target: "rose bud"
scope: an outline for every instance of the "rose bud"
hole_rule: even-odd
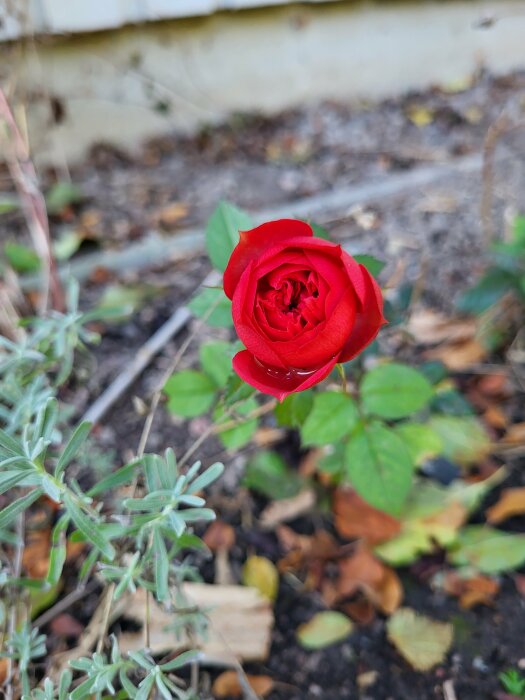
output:
[[[338,245],[313,236],[312,228],[303,221],[284,219],[263,224],[251,230],[240,232],[240,239],[231,256],[224,274],[224,291],[232,301],[232,314],[236,332],[246,348],[233,358],[233,368],[244,381],[261,391],[282,400],[291,393],[306,390],[326,378],[336,364],[350,360],[371,343],[384,323],[382,294],[379,287],[366,268],[359,264]]]

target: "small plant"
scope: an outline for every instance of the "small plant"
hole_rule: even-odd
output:
[[[500,674],[499,678],[505,690],[512,695],[525,698],[525,678],[517,669],[508,669]]]
[[[154,686],[163,697],[190,698],[195,693],[174,682],[176,670],[199,659],[196,652],[183,653],[159,666],[147,650],[123,656],[114,637],[108,657],[105,653],[105,629],[97,653],[71,662],[76,683],[69,668],[63,669],[56,688],[49,677],[39,689],[34,664],[47,655],[46,636],[31,624],[33,597],[48,596],[48,608],[57,597],[67,559],[67,542],[84,542],[85,557],[80,569],[78,585],[81,591],[96,571],[105,583],[109,603],[142,587],[161,604],[189,608],[182,587],[184,580],[199,577],[186,555],[199,546],[200,541],[191,531],[193,523],[214,520],[215,514],[205,507],[202,491],[220,475],[224,467],[219,462],[202,471],[200,461],[181,471],[172,448],[163,455],[139,454],[127,464],[99,477],[91,488],[81,488],[71,468],[80,464],[91,471],[102,462],[100,452],[87,449],[91,425],[84,421],[71,430],[67,419],[72,410],[57,399],[60,389],[75,370],[75,353],[98,338],[86,325],[101,317],[98,312],[83,313],[78,310],[78,286],[73,282],[69,288],[67,311],[25,321],[23,338],[19,343],[0,337],[0,493],[6,504],[0,512],[0,574],[4,630],[1,655],[8,663],[6,684],[7,697],[39,700],[101,698],[104,693],[114,693],[118,685],[129,698],[147,699]],[[37,507],[44,497],[57,505],[58,516],[52,531],[47,574],[40,580],[25,575],[23,563],[27,517],[31,508]],[[197,611],[183,622],[186,630],[202,631],[206,619]],[[117,491],[126,486],[130,496],[125,499],[117,498]]]

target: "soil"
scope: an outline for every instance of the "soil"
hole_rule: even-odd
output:
[[[81,186],[87,200],[53,219],[53,234],[58,237],[65,227],[78,226],[89,240],[86,246],[122,247],[143,236],[151,226],[165,228],[165,235],[175,235],[179,227],[203,223],[219,198],[227,198],[253,211],[327,190],[380,177],[463,154],[480,152],[487,128],[503,110],[520,119],[525,85],[525,73],[501,78],[479,75],[470,88],[457,92],[436,89],[377,104],[351,105],[324,104],[270,118],[240,115],[221,127],[206,129],[194,138],[167,137],[147,144],[137,157],[99,145],[86,162],[72,170],[72,179]],[[248,672],[267,672],[279,683],[269,700],[343,699],[378,700],[429,700],[443,697],[443,682],[453,679],[457,700],[484,700],[500,689],[497,673],[525,661],[524,628],[525,603],[510,577],[505,577],[493,607],[478,607],[468,612],[459,608],[455,600],[431,589],[423,576],[424,564],[400,571],[406,593],[405,604],[438,619],[453,621],[456,640],[445,664],[424,675],[411,670],[387,640],[383,617],[359,629],[343,643],[315,652],[304,652],[295,640],[296,627],[324,607],[317,593],[304,591],[283,577],[275,607],[275,625],[270,656],[266,663],[246,666]],[[479,176],[457,176],[433,186],[341,215],[329,226],[334,236],[355,251],[374,253],[388,260],[384,281],[397,271],[399,281],[420,281],[425,304],[451,309],[455,293],[466,286],[484,261],[479,214],[481,183]],[[147,282],[158,291],[129,321],[103,329],[101,344],[83,360],[84,380],[66,390],[64,398],[73,401],[79,416],[134,356],[148,337],[192,294],[210,267],[202,255],[177,264],[120,276],[125,283]],[[275,536],[259,529],[256,518],[264,503],[253,499],[254,527],[242,529],[239,514],[248,501],[238,485],[247,454],[228,454],[212,439],[203,445],[199,455],[205,464],[219,458],[228,465],[224,479],[211,493],[220,517],[237,525],[237,544],[233,554],[233,571],[238,574],[247,554],[254,551],[275,560],[281,555]],[[122,463],[136,450],[144,418],[133,409],[132,396],[149,397],[188,330],[176,336],[97,427],[95,437],[102,448],[115,450],[115,461]],[[525,206],[525,167],[514,157],[496,170],[494,221],[502,227],[508,213]],[[151,451],[173,446],[180,455],[208,424],[205,417],[186,422],[171,418],[162,407],[158,410],[148,446]],[[112,279],[95,272],[83,290],[82,305],[91,307]],[[188,210],[176,223],[162,224],[162,210],[174,202],[181,202]],[[204,329],[191,344],[181,367],[194,365],[200,341],[211,333]],[[505,153],[525,151],[519,131],[501,141]],[[510,463],[512,474],[507,485],[525,485],[524,462]],[[80,619],[88,620],[96,593],[71,610]],[[7,236],[23,235],[20,219],[14,214],[6,218]],[[377,670],[377,680],[367,688],[358,688],[359,675]],[[525,518],[509,520],[509,529],[525,532]],[[305,532],[312,529],[312,520],[302,520],[290,526]],[[416,112],[431,119],[425,126],[415,126]],[[203,577],[211,579],[212,563],[202,562]],[[295,439],[289,434],[281,448],[289,451]],[[234,509],[220,508],[225,495]],[[46,173],[45,180],[49,184],[56,174]],[[228,332],[213,330],[214,339]]]

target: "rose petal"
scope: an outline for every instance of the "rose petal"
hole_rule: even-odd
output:
[[[351,359],[357,355],[369,344],[375,339],[381,327],[387,322],[383,315],[383,301],[381,291],[376,281],[364,267],[360,266],[362,269],[363,277],[365,284],[362,305],[362,309],[357,312],[353,329],[341,352],[339,362],[345,362]]]
[[[224,274],[224,292],[232,300],[237,285],[245,269],[249,263],[258,259],[269,249],[278,245],[286,244],[288,239],[300,237],[313,237],[313,232],[310,226],[302,221],[290,219],[282,219],[265,223],[251,230],[240,232],[240,239],[231,256]]]
[[[308,389],[326,378],[337,362],[337,358],[333,358],[315,371],[307,375],[279,373],[269,374],[267,369],[262,366],[247,349],[236,354],[233,360],[233,368],[240,378],[263,393],[272,395],[281,401],[290,394]]]

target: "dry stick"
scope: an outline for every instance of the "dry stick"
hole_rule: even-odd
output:
[[[190,310],[185,306],[177,309],[174,313],[148,340],[138,351],[132,362],[128,365],[124,369],[109,386],[90,407],[81,420],[96,424],[125,392],[175,334],[184,328],[192,317]],[[163,386],[173,371],[170,365],[170,372],[161,383],[159,388],[154,395],[141,437],[137,453],[140,457],[144,452],[147,440],[157,406],[161,396]],[[212,272],[202,281],[201,286],[211,286],[221,280],[218,273]],[[173,364],[177,365],[195,334],[192,334],[185,342],[175,357]],[[207,317],[215,309],[213,305],[208,311]]]
[[[507,114],[501,114],[490,126],[488,130],[484,141],[483,148],[482,181],[482,191],[480,213],[483,232],[483,236],[485,245],[489,244],[493,236],[492,219],[492,205],[494,181],[494,156],[497,143],[501,136],[511,128],[512,124]]]
[[[226,422],[217,424],[211,424],[196,440],[178,461],[179,467],[184,465],[187,461],[207,438],[213,434],[218,434],[236,427],[250,420],[261,416],[272,411],[277,403],[274,399],[251,411],[240,419],[232,419]]]
[[[8,164],[10,172],[19,194],[25,216],[35,249],[42,263],[42,293],[39,305],[39,313],[47,310],[50,301],[53,308],[60,311],[64,309],[64,297],[53,254],[46,208],[45,200],[39,188],[35,169],[30,157],[27,145],[19,130],[15,119],[3,90],[0,87],[0,114],[8,128],[13,146],[13,152],[8,159]]]
[[[52,621],[55,617],[71,607],[75,603],[91,593],[99,586],[99,581],[93,580],[87,584],[71,592],[33,621],[33,627],[40,628]]]
[[[17,543],[13,565],[13,578],[18,579],[21,574],[24,545],[25,516],[23,512],[17,517],[16,526]],[[6,684],[5,695],[5,700],[12,700],[14,694],[13,679],[13,663],[12,658],[7,657],[7,667],[5,683]],[[12,605],[9,615],[9,622],[8,629],[9,639],[12,640],[17,628],[17,615],[18,607],[15,601]]]

